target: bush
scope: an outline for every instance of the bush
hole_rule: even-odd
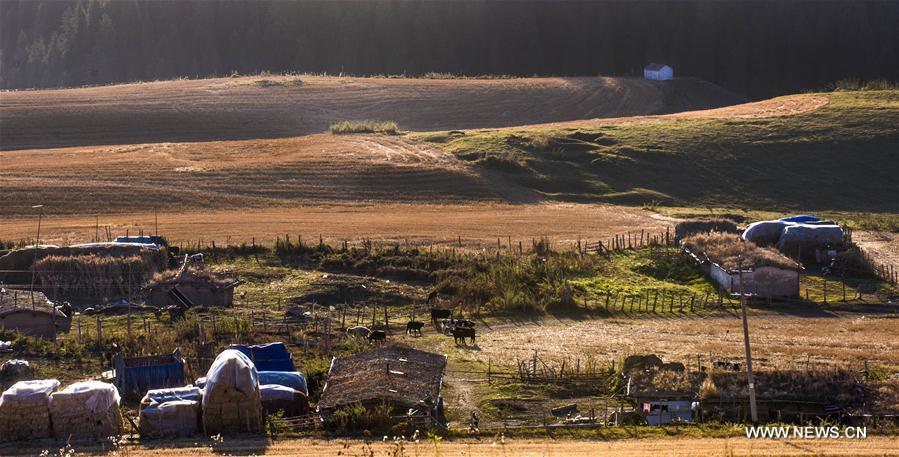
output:
[[[333,134],[377,133],[394,135],[398,133],[398,127],[395,121],[358,120],[354,121],[349,120],[345,120],[330,124],[329,132]]]

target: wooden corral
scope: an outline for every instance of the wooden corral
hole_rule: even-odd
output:
[[[67,331],[71,324],[71,319],[55,307],[42,292],[36,291],[0,289],[0,329],[8,329],[15,330],[30,336],[54,340],[58,331]]]
[[[438,420],[442,400],[440,394],[447,362],[446,356],[422,351],[402,346],[389,346],[349,357],[333,359],[329,370],[328,379],[318,403],[318,411],[324,419],[341,407],[360,404],[366,407],[372,407],[386,403],[401,411],[412,411],[410,415],[429,425]]]
[[[173,306],[203,306],[230,307],[233,303],[234,288],[241,283],[222,274],[188,268],[184,268],[180,270],[171,270],[158,275],[144,288],[148,296],[147,304],[158,307]]]

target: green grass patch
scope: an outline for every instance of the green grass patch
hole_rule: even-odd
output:
[[[670,120],[624,125],[603,125],[572,128],[542,127],[474,130],[461,134],[452,132],[411,134],[413,138],[431,143],[475,165],[507,172],[511,179],[550,198],[571,201],[600,201],[636,205],[734,208],[742,210],[782,211],[786,210],[899,213],[895,196],[899,193],[894,167],[883,165],[899,163],[899,128],[899,90],[838,92],[815,95],[829,97],[827,106],[804,114],[756,119]],[[857,218],[861,226],[896,227],[895,218]]]

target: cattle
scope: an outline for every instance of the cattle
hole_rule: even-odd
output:
[[[347,329],[346,332],[348,336],[355,338],[367,338],[371,332],[369,328],[364,326],[355,326]]]
[[[436,327],[439,320],[444,319],[450,318],[452,315],[452,311],[450,310],[432,308],[430,311],[431,315],[431,321]]]
[[[713,363],[713,368],[718,370],[731,371],[741,371],[741,363],[724,360],[715,360]]]
[[[440,328],[443,333],[448,335],[452,329],[458,327],[471,328],[475,328],[475,322],[470,320],[462,319],[443,319],[440,323]]]
[[[370,332],[367,336],[369,343],[382,342],[386,342],[387,335],[385,331],[381,330],[376,330]]]
[[[474,345],[475,343],[475,328],[459,327],[455,327],[450,331],[453,337],[456,344],[465,344],[465,339],[468,338],[471,340],[471,344]]]
[[[417,321],[409,321],[406,325],[406,334],[409,335],[416,334],[420,336],[422,335],[422,329],[424,325],[424,322]]]

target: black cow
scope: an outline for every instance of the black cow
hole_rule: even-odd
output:
[[[475,328],[460,327],[456,327],[452,329],[451,333],[454,338],[455,344],[465,344],[465,339],[469,337],[473,346],[475,343]]]
[[[451,310],[432,308],[430,311],[431,315],[432,324],[436,327],[439,320],[451,318],[452,314]]]
[[[422,335],[422,329],[424,325],[424,322],[416,321],[413,320],[408,322],[406,326],[406,334],[413,335],[411,334],[416,334],[420,336]]]
[[[369,343],[380,342],[386,342],[387,335],[385,331],[381,330],[374,330],[369,333],[368,338]]]

